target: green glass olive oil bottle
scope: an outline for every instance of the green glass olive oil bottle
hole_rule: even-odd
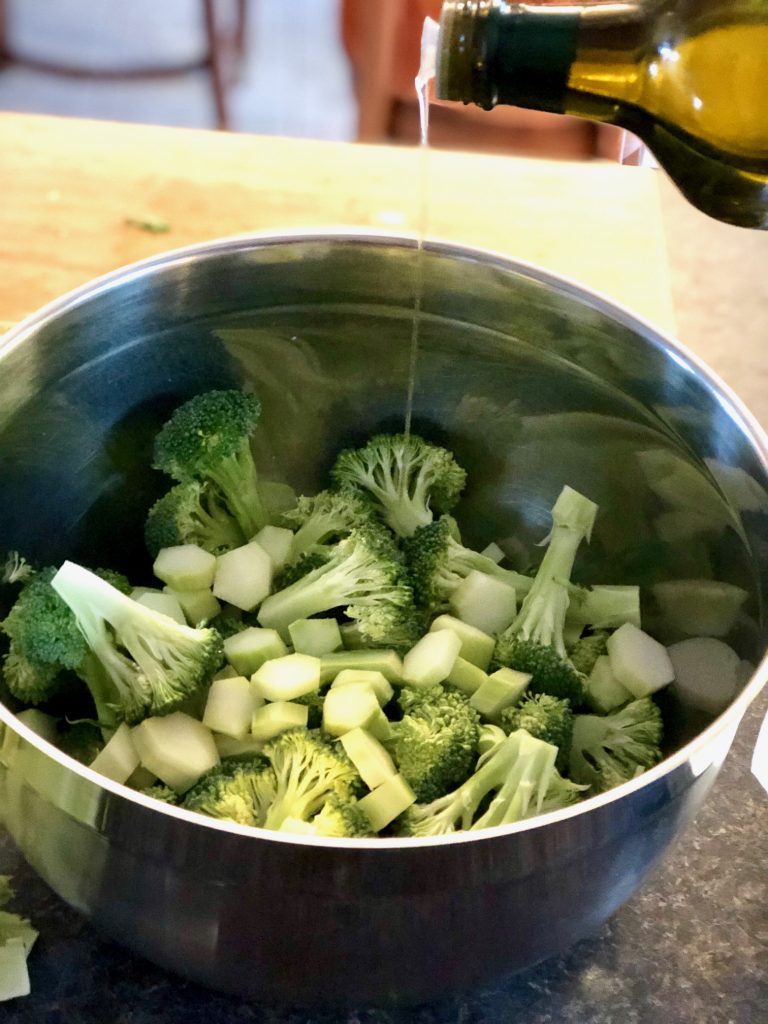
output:
[[[562,5],[549,2],[514,4],[498,0],[449,0],[442,8],[436,65],[437,98],[473,103],[485,108],[506,104],[584,117],[624,127],[643,139],[688,200],[704,212],[729,224],[768,229],[768,0],[643,0],[639,2],[596,2]]]

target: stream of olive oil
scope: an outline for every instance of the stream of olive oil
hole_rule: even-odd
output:
[[[428,92],[429,82],[435,73],[434,69],[437,38],[437,24],[431,19],[426,19],[422,40],[421,63],[415,79],[415,85],[419,109],[420,127],[419,166],[417,229],[417,240],[414,264],[414,304],[411,331],[404,429],[406,436],[410,435],[419,356],[419,337],[424,281],[424,269],[423,248],[427,225],[428,203],[428,137],[429,103]]]
[[[423,249],[427,217],[428,162],[428,114],[429,108],[427,92],[428,80],[416,77],[416,89],[419,103],[420,125],[419,166],[417,229],[417,240],[414,264],[414,303],[411,330],[406,398],[404,430],[407,437],[410,433],[417,373],[419,349],[419,336],[424,282]]]

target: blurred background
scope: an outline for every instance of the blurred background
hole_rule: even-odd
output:
[[[414,143],[418,140],[418,118],[413,81],[419,62],[419,40],[424,16],[438,16],[442,0],[77,0],[0,0],[0,109],[69,116],[324,139]],[[614,129],[568,118],[507,108],[488,113],[472,108],[437,107],[432,110],[430,142],[441,147],[563,158],[619,157],[622,136]]]

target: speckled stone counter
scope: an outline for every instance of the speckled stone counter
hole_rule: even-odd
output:
[[[343,1014],[254,1004],[200,989],[137,958],[100,937],[45,886],[24,863],[6,835],[0,833],[0,873],[13,873],[21,895],[14,904],[32,919],[42,934],[29,960],[33,994],[0,1006],[2,1024],[300,1024],[697,1024],[761,1024],[768,1021],[768,797],[748,770],[757,730],[768,707],[765,693],[749,710],[714,787],[692,826],[682,835],[658,871],[603,929],[568,952],[514,977],[456,999],[395,1013],[365,1007]]]

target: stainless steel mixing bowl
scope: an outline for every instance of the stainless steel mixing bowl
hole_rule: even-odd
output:
[[[714,722],[665,692],[668,759],[639,779],[580,805],[521,825],[420,841],[335,841],[278,835],[199,818],[103,780],[38,739],[1,704],[0,794],[6,825],[29,861],[55,890],[104,932],[156,962],[208,985],[254,997],[344,1004],[427,999],[525,967],[594,930],[635,890],[694,812],[710,787],[744,710],[766,679],[765,662]],[[145,509],[167,484],[148,468],[152,434],[175,403],[206,387],[250,385],[264,400],[263,424],[257,451],[262,477],[288,481],[300,491],[318,487],[338,446],[402,424],[410,361],[415,249],[412,241],[388,237],[329,234],[224,240],[163,256],[115,273],[54,303],[7,335],[0,351],[0,542],[46,564],[68,556],[122,568],[138,580],[149,568],[140,538]],[[751,597],[728,639],[746,659],[759,664],[767,642],[762,610],[768,571],[767,439],[734,397],[690,354],[608,301],[533,268],[478,251],[432,242],[425,249],[423,309],[413,428],[454,448],[472,481],[459,517],[468,543],[501,540],[523,565],[546,530],[549,506],[565,481],[599,502],[602,513],[575,575],[586,581],[651,584],[662,579],[712,577],[741,585]],[[645,619],[665,639],[674,634],[649,600]]]

